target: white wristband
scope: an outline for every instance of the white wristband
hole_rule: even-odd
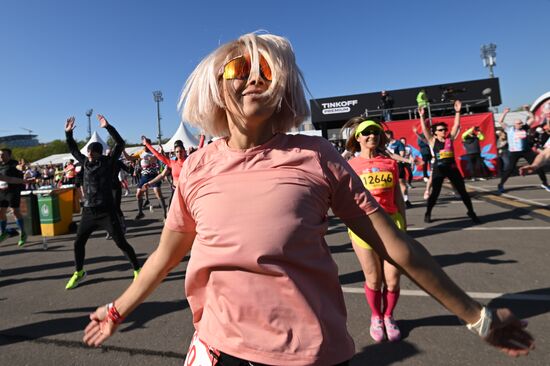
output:
[[[476,323],[472,324],[468,324],[466,325],[469,330],[483,338],[486,338],[489,333],[491,327],[492,319],[492,311],[486,307],[483,307],[481,311],[480,318]]]

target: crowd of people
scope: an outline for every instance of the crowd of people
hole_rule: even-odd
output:
[[[105,155],[100,143],[89,144],[86,155],[80,152],[73,138],[74,117],[68,118],[65,124],[66,141],[74,158],[62,167],[51,167],[39,173],[44,184],[79,184],[82,188],[82,215],[74,243],[75,270],[65,287],[73,290],[85,277],[85,244],[93,230],[105,229],[130,262],[134,279],[125,292],[92,313],[83,339],[86,344],[98,347],[114,334],[126,317],[149,296],[175,266],[191,253],[186,273],[185,290],[196,330],[185,365],[348,365],[356,350],[347,329],[345,305],[337,269],[324,238],[329,209],[348,226],[351,243],[365,276],[365,297],[371,312],[370,335],[376,342],[401,340],[401,332],[393,316],[399,297],[400,275],[406,275],[467,324],[468,329],[511,356],[526,355],[534,346],[533,338],[525,329],[526,323],[517,319],[508,309],[491,309],[471,299],[441,268],[421,244],[407,235],[407,209],[413,206],[410,200],[412,154],[406,140],[394,135],[386,123],[355,116],[345,126],[351,130],[346,146],[348,162],[326,139],[285,133],[300,124],[310,111],[304,93],[304,82],[287,39],[269,34],[247,34],[216,49],[201,62],[186,81],[179,103],[183,117],[212,136],[224,136],[187,156],[182,142],[174,145],[175,159],[170,159],[143,135],[143,150],[131,155],[125,153],[123,139],[103,115],[97,115],[101,127],[106,129],[115,143]],[[423,220],[429,223],[444,180],[448,178],[462,199],[473,224],[479,222],[456,162],[453,144],[457,138],[469,145],[470,167],[483,177],[478,147],[484,136],[474,127],[460,134],[461,101],[454,101],[454,125],[426,121],[423,106],[418,107],[421,131],[413,130],[426,147],[422,154],[424,179],[427,186],[427,209]],[[165,222],[156,250],[141,264],[125,237],[124,215],[120,210],[121,189],[129,190],[128,176],[134,177],[138,212],[136,221],[144,217],[148,188],[152,188],[162,208]],[[8,153],[2,150],[0,170],[0,223],[4,234],[6,207],[17,210],[18,204],[11,193],[41,178],[25,176]],[[498,189],[505,183],[520,156],[532,163],[524,172],[538,169],[544,163],[513,140],[520,150],[509,149],[511,157]],[[173,191],[167,203],[158,185],[167,179]],[[387,96],[381,106],[388,121],[391,101]],[[507,139],[521,139],[516,126]]]

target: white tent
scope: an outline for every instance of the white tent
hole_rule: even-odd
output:
[[[177,130],[170,140],[165,144],[163,146],[164,151],[169,152],[173,151],[174,143],[175,141],[180,140],[183,142],[185,149],[188,149],[190,147],[198,147],[199,143],[199,139],[192,134],[188,129],[186,125],[181,121]]]
[[[38,165],[42,166],[43,165],[53,164],[55,165],[59,164],[63,164],[69,160],[74,159],[71,153],[63,153],[61,154],[54,154],[47,157],[41,159],[32,163],[33,166]]]
[[[99,142],[103,147],[103,153],[104,155],[109,147],[101,138],[97,133],[98,132],[94,131],[90,139],[82,149],[80,149],[80,152],[85,155],[87,154],[87,150],[89,145],[94,142]]]

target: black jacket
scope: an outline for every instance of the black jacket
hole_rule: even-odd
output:
[[[66,132],[66,140],[71,153],[77,161],[81,163],[83,174],[83,186],[85,193],[85,198],[84,207],[98,208],[103,209],[111,209],[113,206],[112,187],[113,175],[115,170],[115,166],[121,154],[124,147],[124,141],[113,126],[109,125],[105,127],[115,142],[115,145],[111,151],[111,156],[102,156],[96,161],[89,161],[87,157],[80,152],[76,143],[73,137],[72,131]]]

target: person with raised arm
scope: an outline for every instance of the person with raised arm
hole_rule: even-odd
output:
[[[509,155],[509,163],[501,176],[497,189],[499,193],[505,193],[504,184],[512,174],[520,158],[524,158],[529,164],[533,163],[536,157],[536,153],[530,148],[528,139],[530,125],[536,120],[533,114],[528,108],[523,108],[530,114],[525,124],[521,119],[515,119],[512,125],[507,125],[505,122],[506,115],[510,112],[510,108],[506,108],[499,119],[499,123],[503,128],[507,135]],[[540,187],[550,192],[550,187],[547,180],[545,172],[541,167],[534,170],[538,175],[541,181]]]
[[[251,33],[221,46],[203,59],[188,78],[179,102],[183,119],[195,124],[210,135],[223,137],[190,155],[182,168],[177,189],[157,248],[147,260],[137,280],[109,304],[100,306],[91,314],[83,339],[87,345],[98,347],[113,335],[125,318],[156,289],[170,271],[191,251],[185,279],[185,290],[196,330],[185,365],[240,365],[244,364],[289,365],[348,365],[355,352],[355,346],[347,328],[346,308],[336,266],[324,237],[327,231],[329,208],[384,260],[393,264],[457,316],[484,340],[512,356],[526,355],[534,346],[534,341],[522,322],[507,309],[490,309],[473,300],[448,277],[422,245],[399,230],[366,189],[358,176],[328,141],[320,137],[285,134],[292,128],[301,124],[310,112],[304,93],[304,83],[289,40],[276,35]]]
[[[418,111],[423,132],[430,145],[434,154],[435,161],[433,165],[432,176],[432,189],[428,201],[424,221],[428,223],[432,222],[431,212],[434,207],[440,194],[444,179],[447,177],[455,189],[461,197],[463,202],[467,209],[467,214],[475,224],[481,223],[474,211],[471,199],[465,188],[464,180],[456,164],[454,152],[453,142],[457,137],[460,127],[460,120],[461,102],[457,99],[454,103],[455,116],[453,125],[450,132],[448,132],[448,126],[445,122],[433,123],[429,129],[424,118],[424,108],[420,107]]]
[[[111,234],[113,240],[129,261],[133,269],[133,278],[136,279],[141,269],[133,247],[125,239],[121,223],[116,209],[112,192],[113,178],[116,164],[124,148],[124,141],[114,127],[110,125],[103,115],[98,114],[97,117],[101,127],[106,129],[115,142],[109,156],[103,155],[103,146],[98,142],[91,142],[87,148],[87,156],[81,153],[73,137],[73,131],[75,127],[75,117],[70,117],[66,120],[65,127],[66,140],[70,151],[74,158],[81,164],[83,172],[83,186],[85,193],[85,199],[83,205],[81,218],[74,243],[75,271],[65,286],[67,290],[76,288],[86,276],[84,269],[85,253],[85,246],[91,234],[98,229],[102,229]]]
[[[176,140],[174,143],[174,152],[176,157],[176,161],[171,159],[156,150],[145,136],[142,136],[142,142],[155,156],[160,161],[166,165],[166,169],[150,181],[145,183],[142,188],[147,189],[150,185],[154,186],[158,182],[164,180],[170,172],[172,176],[172,193],[169,200],[169,204],[171,202],[179,177],[183,164],[187,157],[184,145],[181,140]]]
[[[144,217],[143,209],[144,207],[143,196],[147,194],[149,185],[153,187],[153,191],[159,202],[163,211],[163,217],[166,218],[167,212],[167,208],[161,188],[161,181],[157,181],[153,184],[149,183],[159,175],[160,169],[157,158],[146,144],[152,147],[151,145],[151,141],[142,136],[142,142],[145,148],[131,155],[128,154],[124,151],[125,158],[130,161],[139,161],[141,169],[141,175],[136,192],[136,196],[138,208],[138,212],[134,219],[138,220]],[[145,202],[150,204],[148,198]]]

